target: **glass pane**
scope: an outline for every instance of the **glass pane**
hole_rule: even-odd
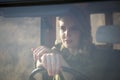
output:
[[[113,21],[114,25],[119,25],[120,28],[120,13],[113,13]],[[114,44],[113,47],[115,49],[120,49],[120,44]]]
[[[101,44],[103,43],[98,43],[96,40],[96,36],[95,38],[96,34],[96,30],[99,29],[97,28],[103,25],[105,25],[105,15],[101,13],[97,14],[91,14],[90,16],[91,26],[91,30],[92,34],[91,32],[93,39],[93,43],[97,45],[97,44]]]

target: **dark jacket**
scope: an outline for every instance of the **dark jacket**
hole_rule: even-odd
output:
[[[63,57],[73,70],[74,70],[80,73],[80,75],[81,76],[77,77],[77,80],[83,80],[81,79],[80,78],[82,77],[86,79],[83,79],[84,80],[120,80],[120,76],[119,78],[120,72],[120,57],[119,59],[120,55],[120,51],[117,51],[117,52],[113,50],[106,49],[102,50],[103,49],[97,49],[93,44],[87,51],[87,49],[83,51],[80,50],[77,55],[74,56],[69,53],[68,49],[64,48],[61,44],[57,44],[51,49],[54,51],[58,51]],[[55,80],[55,78],[51,77],[48,76],[46,71],[44,74],[43,72],[43,76],[45,80]],[[58,80],[61,79],[59,80],[64,80],[63,74],[61,72],[58,77]]]

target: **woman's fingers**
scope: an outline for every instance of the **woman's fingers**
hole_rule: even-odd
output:
[[[33,53],[33,56],[35,60],[39,58],[38,54],[39,56],[39,51],[43,48],[41,46],[34,49],[34,48],[31,49]]]
[[[49,75],[52,76],[52,72],[51,74],[52,70],[52,66],[51,63],[52,65],[51,59],[51,55],[49,54],[47,54],[46,58],[47,62],[47,66],[46,64],[47,68],[47,70]]]
[[[41,47],[37,47],[36,49],[31,48],[33,49],[31,49],[33,52],[34,59],[38,59],[44,54],[50,52],[50,49],[49,49],[44,46],[39,46]]]
[[[60,65],[61,67],[60,63],[60,59],[58,54],[49,53],[44,55],[43,55],[41,59],[44,67],[47,69],[48,73],[50,76],[54,76],[55,74],[59,73],[60,69]]]
[[[56,67],[55,63],[56,65],[56,59],[55,54],[51,54],[51,74],[52,76],[55,75]]]
[[[41,47],[38,47],[35,49],[32,48],[31,51],[32,49],[33,55],[35,60],[39,60],[40,62],[40,64],[42,64],[44,68],[49,72],[47,73],[51,76],[53,76],[58,73],[59,73],[61,67],[60,56],[59,58],[60,55],[55,53],[51,53],[52,51],[44,46],[39,46]]]
[[[41,63],[46,70],[47,68],[47,63],[46,54],[42,54],[44,55],[41,57]]]
[[[60,55],[56,54],[56,63],[57,61],[56,65],[56,69],[55,74],[58,74],[60,70],[61,66]]]

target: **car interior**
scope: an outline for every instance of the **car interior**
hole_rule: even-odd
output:
[[[112,73],[106,76],[110,77],[111,75],[115,75],[115,78],[111,79],[109,77],[109,80],[119,80],[120,78],[120,77],[116,76],[120,73],[120,62],[119,64],[120,56],[120,5],[120,1],[93,1],[69,2],[55,1],[55,3],[54,4],[52,0],[47,2],[41,0],[41,2],[39,1],[10,1],[4,0],[6,1],[0,1],[0,49],[0,57],[1,63],[0,68],[0,79],[3,80],[26,80],[29,78],[30,80],[34,80],[34,75],[39,72],[42,72],[43,69],[34,69],[34,64],[32,56],[32,52],[30,51],[31,47],[35,47],[40,45],[44,45],[49,47],[50,48],[53,46],[56,40],[60,41],[60,39],[58,35],[59,28],[57,28],[58,24],[58,16],[65,15],[63,14],[72,9],[78,9],[85,12],[86,16],[85,19],[84,19],[88,27],[86,28],[90,29],[91,27],[91,33],[93,41],[92,41],[96,46],[96,48],[104,53],[104,52],[109,54],[109,57],[108,67],[106,70],[107,73]],[[72,70],[64,68],[64,70],[70,72],[74,74],[77,73]],[[112,62],[112,66],[110,65],[110,62]],[[86,79],[82,79],[81,77],[81,80],[88,80]],[[32,63],[28,63],[29,60]],[[81,15],[82,17],[82,14],[78,14]]]

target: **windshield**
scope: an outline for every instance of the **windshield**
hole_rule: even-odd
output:
[[[0,62],[1,60],[0,69],[0,79],[3,80],[27,80],[30,74],[33,69],[34,65],[33,54],[32,56],[31,48],[34,48],[38,46],[43,45],[47,46],[51,49],[53,47],[55,43],[61,43],[61,39],[59,34],[59,30],[61,29],[59,26],[59,16],[61,16],[72,13],[75,9],[80,11],[81,12],[76,15],[82,16],[82,14],[87,15],[83,17],[82,18],[81,22],[82,21],[85,26],[87,26],[85,32],[88,36],[91,35],[92,39],[90,37],[87,39],[92,40],[92,42],[96,47],[98,49],[103,50],[107,49],[120,51],[120,46],[118,41],[118,43],[114,43],[114,41],[109,42],[105,41],[104,41],[103,37],[99,37],[98,39],[103,39],[99,41],[95,35],[100,36],[107,32],[99,32],[98,35],[96,33],[99,27],[104,26],[109,26],[120,27],[120,1],[108,1],[104,2],[100,1],[102,2],[87,2],[79,3],[81,2],[65,4],[60,4],[48,5],[50,4],[44,5],[32,5],[24,6],[0,7]],[[115,35],[118,37],[113,39],[120,39],[118,36],[119,32],[120,32],[117,28]],[[100,79],[98,80],[102,80],[104,73],[103,74],[101,70],[102,75],[99,75]],[[115,78],[108,80],[117,80],[116,76]],[[108,76],[113,76],[112,71],[109,72],[112,73]],[[109,33],[113,33],[116,31],[108,33],[107,34],[113,35]],[[87,33],[91,32],[91,34]],[[111,29],[114,30],[116,29]],[[114,74],[114,69],[113,72]]]

